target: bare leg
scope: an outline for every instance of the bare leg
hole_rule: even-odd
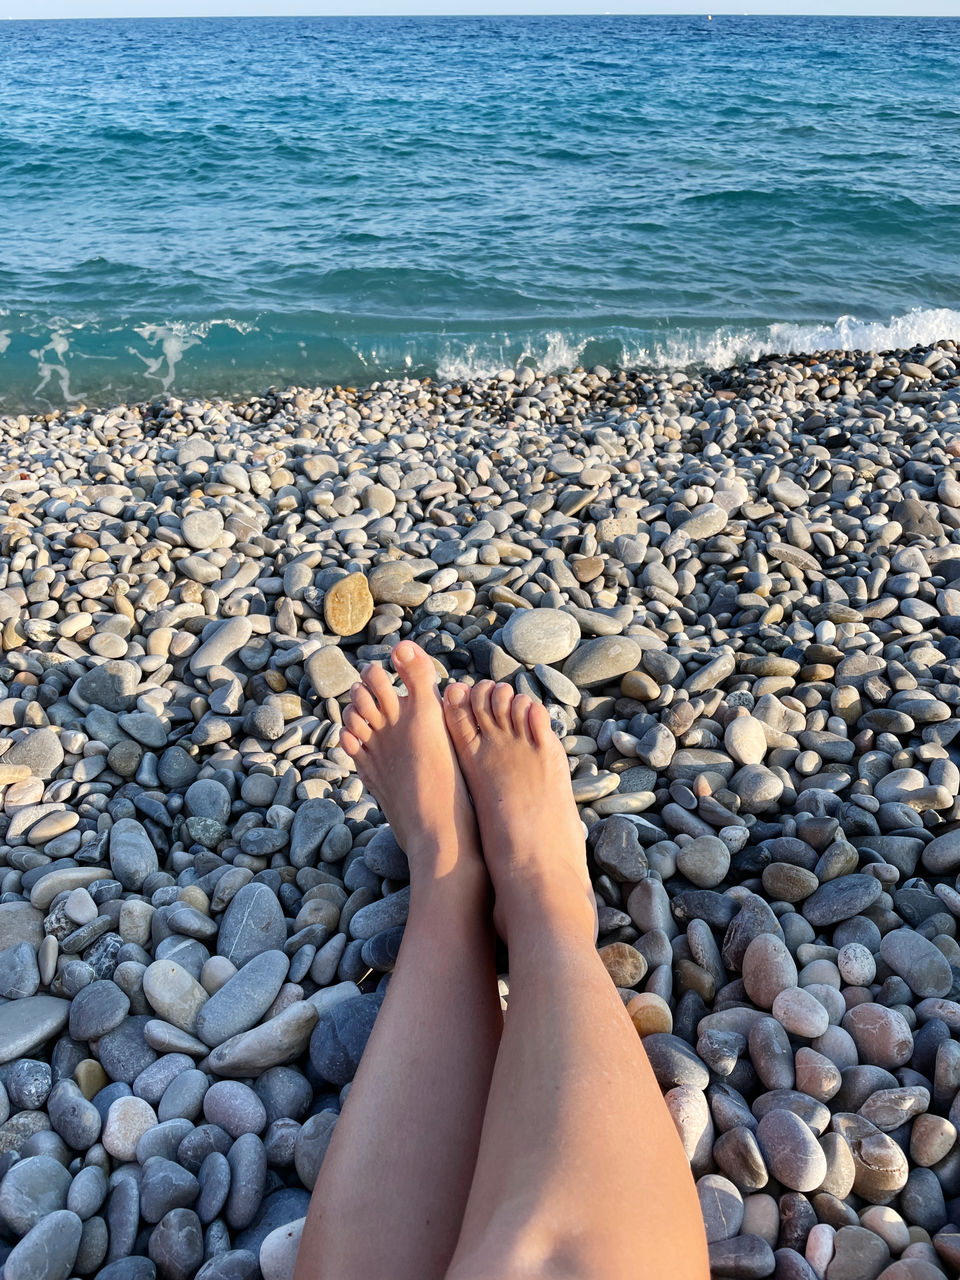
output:
[[[409,641],[396,648],[393,659],[409,693],[400,699],[382,668],[368,667],[345,715],[342,742],[381,807],[410,862],[412,905],[393,977],[318,1177],[301,1243],[294,1280],[432,1280],[443,1276],[454,1250],[474,1168],[485,1103],[502,1026],[496,979],[489,881],[481,858],[473,811],[445,727],[431,659]]]
[[[633,1025],[595,950],[595,925],[582,834],[564,757],[544,708],[505,686],[484,682],[471,690],[449,685],[444,701],[445,717],[476,807],[484,853],[496,895],[497,920],[509,946],[511,995],[485,1117],[476,1172],[449,1280],[552,1280],[553,1276],[595,1280],[705,1280],[708,1274],[706,1242],[693,1181],[677,1134]]]

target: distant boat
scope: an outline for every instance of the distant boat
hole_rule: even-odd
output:
[[[708,21],[712,21],[712,15],[707,15],[707,19]]]

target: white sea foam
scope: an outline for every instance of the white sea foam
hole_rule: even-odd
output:
[[[779,323],[756,328],[723,327],[712,330],[680,330],[655,335],[617,327],[587,335],[557,330],[532,338],[509,340],[506,335],[491,335],[490,339],[458,346],[448,345],[437,361],[437,376],[440,381],[481,380],[495,376],[497,372],[525,360],[544,372],[563,372],[583,363],[588,347],[599,347],[605,358],[623,366],[667,370],[696,366],[718,369],[751,362],[767,354],[801,355],[818,351],[841,349],[882,350],[910,347],[960,335],[960,312],[949,308],[917,309],[886,322],[862,320],[843,315],[830,325]]]
[[[161,352],[157,355],[147,355],[133,347],[127,347],[127,351],[142,361],[145,367],[145,376],[155,379],[159,382],[163,391],[168,391],[174,383],[177,367],[185,352],[192,347],[200,344],[208,337],[211,330],[218,325],[229,327],[242,334],[250,333],[256,329],[255,324],[226,319],[199,323],[173,322],[166,324],[146,324],[133,328],[135,332],[153,347],[159,346]]]
[[[12,331],[8,330],[0,330],[0,355],[2,355],[8,348],[10,344]]]
[[[839,317],[833,324],[811,325],[780,323],[753,330],[721,329],[707,333],[681,333],[660,338],[648,343],[624,344],[624,364],[667,369],[699,364],[718,370],[739,363],[748,363],[770,353],[797,355],[834,349],[886,350],[924,344],[960,334],[960,312],[949,308],[921,309],[917,308],[904,315],[891,317],[889,322],[862,321],[852,316]]]
[[[51,333],[50,340],[41,348],[30,350],[30,356],[38,361],[38,369],[41,379],[33,394],[37,397],[48,385],[53,378],[60,382],[60,398],[67,403],[81,399],[79,395],[72,394],[70,388],[70,375],[65,358],[70,348],[70,342],[64,332],[57,330]]]

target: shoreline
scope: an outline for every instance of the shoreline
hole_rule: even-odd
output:
[[[601,956],[636,1026],[692,1163],[717,1274],[758,1276],[868,1257],[878,1276],[897,1257],[954,1260],[960,1200],[952,1046],[960,1025],[960,348],[947,341],[891,352],[776,357],[698,377],[599,370],[442,384],[411,379],[371,386],[274,389],[242,400],[178,400],[0,418],[0,1097],[0,1260],[12,1274],[97,1274],[114,1248],[171,1274],[291,1280],[291,1245],[395,960],[407,908],[406,859],[337,743],[340,715],[359,668],[410,635],[434,658],[439,679],[502,679],[546,703],[569,760],[599,909]],[[200,1222],[198,1173],[211,1150],[230,1155],[225,1214]],[[803,1121],[762,1127],[756,1121],[780,1110]],[[39,1156],[60,1169],[39,1179]]]
[[[829,387],[841,373],[853,375],[859,400],[868,404],[885,396],[899,403],[926,403],[933,385],[947,389],[960,383],[960,372],[946,379],[916,379],[897,371],[893,376],[883,376],[884,369],[919,361],[933,351],[956,352],[957,339],[944,338],[907,347],[891,347],[880,351],[840,348],[793,354],[772,352],[716,370],[707,366],[675,368],[577,366],[565,372],[544,371],[522,361],[514,367],[505,366],[497,375],[478,377],[454,377],[416,376],[376,379],[367,384],[357,382],[273,385],[253,394],[200,396],[169,389],[153,397],[91,406],[84,402],[41,410],[0,413],[0,424],[9,428],[13,422],[67,420],[85,414],[105,415],[131,409],[166,407],[173,401],[182,406],[200,401],[213,407],[241,409],[262,401],[293,402],[297,408],[339,395],[362,396],[372,392],[408,391],[415,386],[437,393],[481,394],[487,407],[498,388],[516,394],[513,385],[525,389],[534,384],[582,389],[583,379],[599,401],[604,396],[597,382],[617,384],[622,393],[634,385],[651,389],[665,382],[691,393],[706,391],[736,392],[745,389],[755,371],[762,378],[767,371],[791,368],[795,371],[815,369]],[[879,359],[876,375],[864,381],[859,375]],[[808,397],[817,395],[812,388],[804,389]],[[824,398],[833,399],[838,393],[828,392]],[[897,376],[906,379],[895,388]]]

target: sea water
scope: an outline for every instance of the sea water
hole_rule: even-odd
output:
[[[732,17],[669,17],[195,19],[0,23],[0,411],[179,394],[247,393],[272,384],[360,383],[408,374],[457,379],[490,374],[523,359],[549,370],[594,363],[648,367],[721,366],[771,351],[904,346],[960,333],[960,20]]]

